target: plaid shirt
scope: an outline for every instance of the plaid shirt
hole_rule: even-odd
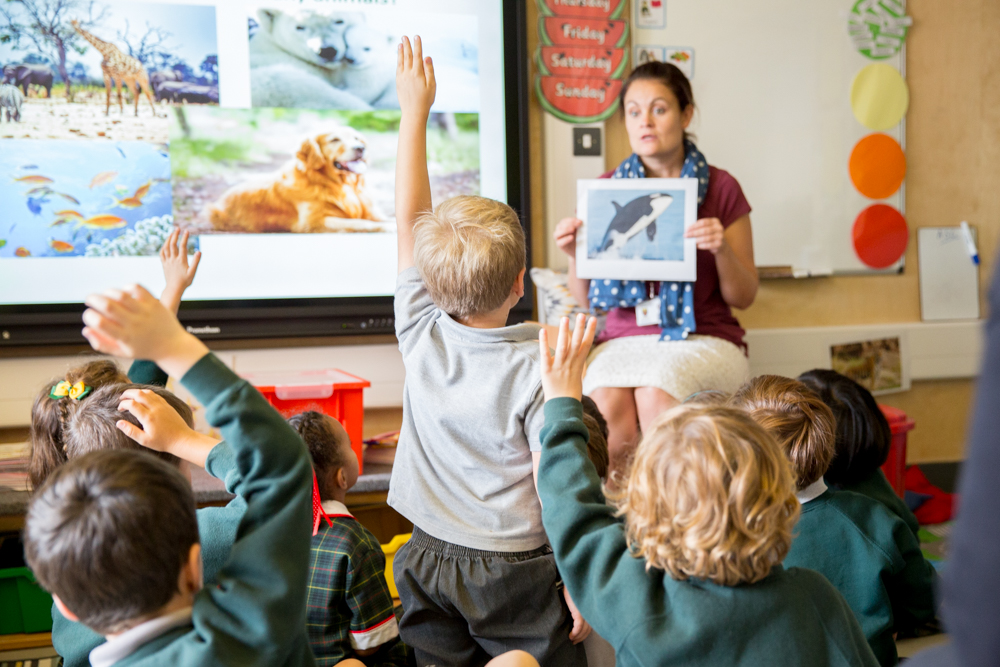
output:
[[[309,640],[319,666],[333,665],[347,658],[356,658],[368,665],[405,665],[405,648],[398,638],[398,627],[385,578],[385,558],[377,539],[351,515],[343,504],[335,501],[323,501],[323,507],[331,519],[332,527],[321,521],[320,531],[312,539],[307,605],[307,629]],[[354,651],[375,648],[389,643],[384,649],[363,659]]]

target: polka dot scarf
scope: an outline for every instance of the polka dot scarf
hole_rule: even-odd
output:
[[[683,340],[696,329],[693,296],[693,282],[663,282],[659,284],[661,340]],[[589,290],[590,310],[607,310],[614,307],[635,307],[652,296],[648,292],[644,281],[591,280]],[[684,139],[685,157],[680,177],[693,177],[698,179],[698,202],[700,207],[709,186],[709,168],[705,158],[692,141]],[[646,178],[645,169],[637,154],[633,154],[618,166],[612,178]]]

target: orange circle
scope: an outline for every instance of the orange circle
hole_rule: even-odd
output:
[[[863,210],[856,218],[852,231],[854,249],[860,260],[868,266],[877,269],[884,269],[897,262],[904,255],[908,242],[908,230],[905,219],[901,213],[891,206],[883,204],[875,204]]]
[[[901,185],[906,173],[906,158],[898,142],[890,136],[876,132],[861,139],[852,150],[849,161],[849,171],[851,180],[859,192],[870,199],[884,199],[895,193]]]

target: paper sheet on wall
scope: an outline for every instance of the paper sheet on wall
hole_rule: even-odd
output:
[[[923,321],[970,319],[979,319],[978,266],[972,261],[960,227],[921,228],[918,233],[918,255],[921,309]]]

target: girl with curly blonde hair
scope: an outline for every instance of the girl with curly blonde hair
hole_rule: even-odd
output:
[[[824,577],[812,571],[782,568],[799,512],[792,472],[782,450],[771,436],[742,411],[725,406],[687,405],[674,408],[657,419],[642,439],[622,490],[612,499],[617,508],[606,504],[595,470],[587,458],[587,434],[581,404],[583,364],[592,341],[594,324],[585,327],[581,316],[571,340],[565,318],[552,357],[544,330],[540,338],[545,420],[538,483],[545,525],[563,581],[587,622],[615,647],[618,666],[641,665],[877,665],[850,607]]]

